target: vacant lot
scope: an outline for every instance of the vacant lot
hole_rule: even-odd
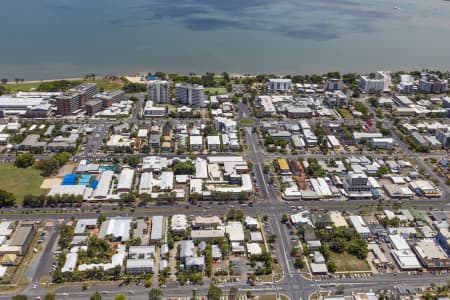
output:
[[[211,95],[215,95],[218,94],[218,95],[227,93],[227,89],[224,87],[216,87],[218,88],[211,87],[207,87],[209,88],[205,88],[205,92],[208,92],[210,96]]]
[[[40,175],[40,171],[33,168],[29,168],[25,169],[17,168],[12,164],[0,164],[0,189],[5,190],[14,194],[17,200],[18,205],[22,203],[23,197],[24,195],[29,194],[38,195],[46,191],[41,189],[40,188],[43,179]]]
[[[337,271],[335,272],[350,272],[355,271],[353,272],[362,271],[366,271],[370,272],[371,270],[366,260],[361,260],[345,252],[340,254],[332,252],[331,252],[330,256],[333,262],[335,263]]]

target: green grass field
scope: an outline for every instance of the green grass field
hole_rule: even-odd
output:
[[[45,191],[39,188],[42,183],[43,179],[40,175],[40,171],[33,168],[29,168],[25,169],[16,168],[13,164],[0,164],[0,189],[13,193],[16,196],[17,204],[21,204],[23,200],[23,196],[27,194],[39,195]]]
[[[4,86],[8,89],[9,93],[15,93],[19,91],[32,91],[38,87],[41,83],[42,82],[33,82],[29,83],[26,82],[22,83],[10,83]],[[117,89],[122,87],[123,83],[115,82],[103,79],[97,79],[95,80],[71,80],[69,81],[84,82],[96,82],[98,90],[102,89],[106,91]]]
[[[227,93],[227,89],[224,87],[219,87],[215,88],[211,87],[209,88],[205,88],[205,92],[207,92],[210,94],[208,95],[213,95],[218,94],[218,95],[222,94],[226,94]]]
[[[254,124],[254,120],[250,119],[243,119],[239,121],[240,125],[245,126],[253,126]]]
[[[331,260],[335,263],[337,272],[350,272],[355,271],[353,272],[362,271],[370,271],[371,269],[366,260],[361,260],[345,252],[341,253],[342,254],[331,252],[330,255]]]
[[[353,117],[349,110],[343,108],[339,108],[337,109],[342,118],[347,119],[352,119]]]

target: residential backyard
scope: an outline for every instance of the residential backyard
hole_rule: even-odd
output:
[[[32,168],[28,168],[24,169],[20,168],[16,168],[13,164],[0,164],[0,189],[13,193],[15,196],[18,204],[22,203],[24,195],[28,194],[39,195],[46,191],[40,188],[43,178],[40,174],[39,170]]]

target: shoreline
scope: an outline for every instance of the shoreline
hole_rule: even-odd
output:
[[[275,77],[294,76],[298,75],[303,76],[319,75],[320,76],[325,75],[329,72],[338,72],[342,75],[343,74],[353,73],[357,75],[364,75],[378,71],[382,71],[377,69],[371,72],[342,71],[336,70],[332,70],[324,72],[316,73],[310,72],[300,73],[302,72],[294,73],[275,73],[271,72],[253,73],[226,72],[227,71],[219,72],[213,72],[215,77],[221,77],[221,74],[225,72],[232,78],[247,78],[255,77],[259,75],[274,75]],[[128,77],[138,77],[147,76],[148,73],[162,72],[167,75],[172,74],[176,74],[179,76],[193,76],[200,77],[208,72],[202,73],[196,73],[194,72],[184,73],[149,70],[150,71],[144,72],[121,73],[95,74],[97,79],[103,79],[109,76],[116,76],[117,78]],[[46,79],[38,79],[26,80],[18,82],[17,83],[13,80],[9,80],[5,85],[27,84],[49,82],[65,80],[70,81],[80,80],[83,81],[88,81],[90,80],[83,77],[56,77],[58,78]],[[422,70],[416,69],[406,70],[405,68],[400,70],[383,70],[393,73],[399,72],[403,72],[406,74],[416,71],[422,72]],[[441,70],[437,69],[431,71],[438,71],[443,73],[450,72],[447,70]],[[450,74],[449,77],[450,80]]]

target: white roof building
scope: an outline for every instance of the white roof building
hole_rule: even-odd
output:
[[[158,171],[158,172],[165,168],[169,167],[168,166],[169,161],[168,161],[167,157],[157,156],[148,156],[143,158],[142,172],[143,171]]]
[[[152,219],[152,226],[151,231],[150,240],[154,241],[158,241],[162,239],[163,227],[163,216],[154,216]]]
[[[180,214],[175,214],[177,215],[173,215],[171,219],[171,230],[177,232],[183,232],[187,230],[187,226],[188,226],[186,215]]]
[[[408,244],[401,234],[397,234],[395,235],[389,235],[390,240],[392,245],[395,250],[411,250],[410,246]]]
[[[50,196],[61,195],[82,196],[84,197],[87,188],[83,185],[58,185],[52,187],[47,195]]]
[[[100,230],[98,236],[103,239],[105,236],[112,235],[114,238],[119,239],[123,242],[124,241],[128,241],[130,236],[129,237],[131,225],[133,218],[129,217],[114,217],[108,219],[101,224]]]
[[[230,242],[241,242],[245,239],[243,227],[241,222],[235,221],[229,221],[225,228],[226,232],[228,234]]]
[[[139,193],[141,194],[145,193],[149,194],[152,192],[153,182],[153,173],[151,172],[143,172],[140,178],[139,187]]]
[[[96,268],[102,268],[105,270],[109,270],[114,268],[117,266],[122,266],[124,262],[124,260],[126,256],[126,245],[120,244],[117,248],[116,254],[113,255],[110,263],[96,264],[92,264],[86,265],[88,264],[79,265],[78,268],[79,271],[84,271]]]
[[[138,138],[146,138],[148,135],[148,129],[139,129],[137,135]]]
[[[61,269],[62,274],[63,273],[67,272],[71,272],[75,271],[78,255],[77,253],[68,253],[66,256],[66,260],[64,265]]]
[[[291,215],[291,220],[293,224],[307,224],[312,225],[311,218],[310,220],[310,215],[309,211],[302,211],[295,214]]]
[[[190,135],[189,144],[190,142],[190,147],[196,147],[201,148],[203,143],[203,137],[199,135]]]
[[[202,192],[203,184],[203,180],[201,179],[191,179],[190,182],[190,192],[191,194],[196,193],[200,193]]]
[[[134,176],[134,170],[132,169],[126,168],[122,170],[120,175],[117,187],[117,191],[120,192],[130,192],[132,188]]]
[[[114,172],[112,171],[105,171],[100,175],[100,179],[96,188],[93,194],[93,198],[98,199],[107,199],[110,195],[111,184],[114,176]]]
[[[255,226],[255,227],[259,226],[258,220],[257,219],[250,216],[246,216],[245,219],[245,225],[249,227],[251,227]]]
[[[81,234],[85,233],[86,229],[90,227],[95,227],[97,224],[97,219],[91,218],[87,219],[78,219],[74,230],[74,234]]]
[[[391,253],[400,268],[400,269],[404,270],[413,269],[418,269],[422,267],[420,263],[415,255],[411,249],[407,250],[395,250],[391,251]]]
[[[107,146],[108,148],[121,147],[130,147],[131,143],[135,142],[134,141],[134,139],[131,139],[125,136],[114,134],[113,134],[107,142]]]
[[[259,243],[247,243],[247,249],[248,255],[261,255],[262,253],[262,249]]]
[[[361,236],[366,237],[364,236],[369,236],[371,233],[370,229],[367,226],[361,216],[350,216],[349,218],[352,224],[355,229]]]
[[[204,179],[206,179],[208,176],[207,161],[199,157],[197,157],[195,161],[195,167],[196,171],[195,178]]]
[[[160,180],[160,189],[163,190],[171,190],[173,189],[174,173],[171,171],[165,171],[161,173]]]

